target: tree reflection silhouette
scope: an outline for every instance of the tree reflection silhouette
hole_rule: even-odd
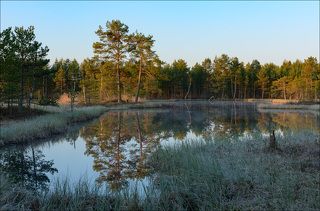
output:
[[[93,169],[97,172],[99,172],[99,177],[95,180],[100,184],[107,181],[111,190],[116,190],[120,189],[127,184],[127,179],[140,179],[145,177],[148,173],[148,167],[146,164],[147,155],[155,148],[155,143],[159,143],[159,138],[156,138],[153,134],[151,137],[148,135],[144,136],[144,131],[150,131],[150,128],[141,128],[140,117],[139,112],[117,112],[110,112],[108,116],[100,118],[99,123],[90,126],[82,130],[81,135],[86,142],[86,154],[91,155],[94,159]]]
[[[0,168],[3,173],[7,175],[10,181],[32,190],[39,191],[47,190],[50,182],[47,173],[53,174],[59,171],[53,167],[54,163],[52,160],[48,161],[44,159],[45,157],[40,150],[36,150],[32,147],[28,147],[30,148],[11,149],[3,151],[0,155]]]

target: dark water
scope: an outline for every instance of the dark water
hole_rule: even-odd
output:
[[[99,185],[105,185],[112,191],[120,190],[124,187],[136,185],[140,188],[148,183],[150,172],[147,162],[149,156],[159,147],[181,143],[187,140],[194,142],[206,140],[211,141],[222,138],[226,140],[239,137],[247,137],[255,133],[269,134],[270,130],[275,130],[279,136],[288,133],[293,134],[304,130],[314,134],[320,134],[319,116],[311,113],[299,112],[274,112],[270,113],[257,111],[254,106],[228,106],[217,108],[207,105],[184,105],[165,109],[145,109],[108,112],[99,119],[77,128],[62,136],[44,142],[23,147],[5,148],[0,151],[0,171],[9,174],[11,180],[32,189],[43,190],[52,188],[57,179],[67,179],[72,183],[76,182],[83,178]]]

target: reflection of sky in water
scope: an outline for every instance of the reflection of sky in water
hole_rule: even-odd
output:
[[[85,141],[80,137],[78,137],[74,144],[65,141],[63,142],[52,143],[50,147],[45,146],[39,147],[46,156],[46,160],[54,160],[54,166],[58,169],[59,173],[54,175],[48,175],[52,181],[58,178],[64,180],[62,179],[67,179],[70,181],[77,181],[85,176],[90,181],[94,180],[99,174],[92,169],[93,157],[85,155],[84,153],[86,149]]]
[[[71,182],[72,185],[81,180],[87,180],[91,185],[100,174],[92,169],[93,157],[84,154],[86,147],[85,142],[82,137],[78,137],[74,144],[65,141],[63,142],[51,143],[49,148],[48,145],[45,145],[37,147],[46,155],[46,160],[54,160],[54,167],[59,170],[58,174],[47,174],[50,180],[52,185],[50,188],[53,188],[54,183],[58,181],[62,182],[66,179]],[[142,179],[128,179],[128,186],[134,192],[136,187],[138,192],[142,197],[144,194],[144,189],[149,183],[149,179],[150,178],[146,177]],[[126,151],[133,148],[134,145],[138,146],[136,141],[132,139],[124,145]],[[126,152],[129,158],[130,153]]]
[[[298,131],[305,130],[310,130],[319,135],[319,117],[311,114],[295,113],[258,113],[251,108],[241,108],[235,112],[231,108],[215,109],[196,109],[189,112],[180,109],[171,111],[155,110],[149,111],[141,110],[137,111],[113,112],[108,113],[95,122],[89,124],[80,130],[81,137],[78,132],[72,135],[73,139],[67,140],[63,138],[52,142],[44,142],[33,148],[40,149],[45,156],[45,160],[54,160],[54,166],[59,172],[53,175],[46,173],[51,181],[68,179],[72,185],[80,179],[85,179],[92,183],[100,176],[99,169],[94,169],[94,163],[101,159],[99,164],[105,164],[101,171],[104,177],[108,179],[109,168],[107,163],[102,163],[110,160],[114,163],[111,167],[115,169],[117,164],[116,159],[120,159],[123,166],[118,169],[121,175],[127,183],[130,189],[137,188],[139,192],[143,195],[144,189],[149,183],[150,177],[146,174],[142,173],[137,180],[135,174],[139,174],[137,167],[139,160],[144,164],[151,153],[158,147],[163,147],[178,146],[184,142],[199,143],[206,141],[215,141],[215,139],[229,139],[236,138],[241,141],[253,138],[254,134],[258,133],[267,139],[269,136],[270,128],[274,129],[276,136],[284,137],[287,134],[294,134]],[[117,142],[119,124],[121,126],[120,133],[120,143]],[[117,158],[117,149],[121,153],[119,158]],[[109,185],[110,180],[102,182]],[[104,137],[100,137],[102,133]],[[92,154],[95,151],[96,155]],[[141,170],[143,171],[144,165]]]

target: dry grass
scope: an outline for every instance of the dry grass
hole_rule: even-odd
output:
[[[311,110],[319,112],[320,110],[320,104],[312,104],[308,105],[296,104],[269,104],[261,103],[259,104],[258,105],[258,109],[287,109],[304,110]]]
[[[258,135],[250,140],[231,142],[225,140],[195,144],[185,144],[181,146],[159,150],[154,158],[154,165],[157,170],[157,174],[160,192],[160,206],[169,209],[220,210],[228,209],[235,210],[320,210],[320,194],[319,183],[320,173],[319,158],[320,152],[319,137],[309,134],[303,134],[292,136],[288,135],[284,138],[277,137],[280,150],[272,152],[268,150],[268,142]]]
[[[63,108],[54,108],[56,113],[49,114],[29,119],[22,121],[17,121],[11,124],[5,125],[0,128],[0,145],[26,143],[38,139],[49,137],[63,132],[67,130],[71,126],[76,123],[89,120],[98,117],[102,114],[108,110],[104,107],[100,106],[94,106],[90,107],[76,108],[73,112],[68,111]]]

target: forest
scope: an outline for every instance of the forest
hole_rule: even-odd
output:
[[[35,28],[31,26],[27,28],[22,27],[8,28],[1,31],[0,48],[0,60],[1,66],[0,79],[0,101],[9,108],[18,105],[20,112],[24,106],[30,107],[31,103],[38,103],[42,105],[54,105],[59,97],[64,93],[68,95],[72,102],[76,101],[85,105],[112,102],[136,102],[146,99],[231,99],[235,100],[252,98],[257,99],[294,99],[302,101],[311,101],[318,100],[320,96],[320,65],[316,57],[311,56],[302,60],[291,61],[285,60],[280,66],[273,63],[261,64],[258,60],[254,60],[250,63],[244,63],[236,57],[231,57],[225,54],[220,55],[213,58],[207,58],[191,67],[182,59],[175,60],[172,64],[168,64],[161,60],[154,49],[155,41],[152,36],[137,32],[130,34],[128,26],[118,20],[107,21],[105,27],[99,26],[96,33],[98,41],[92,44],[93,56],[82,61],[67,58],[63,59],[57,59],[51,64],[47,56],[50,49],[36,39]]]

